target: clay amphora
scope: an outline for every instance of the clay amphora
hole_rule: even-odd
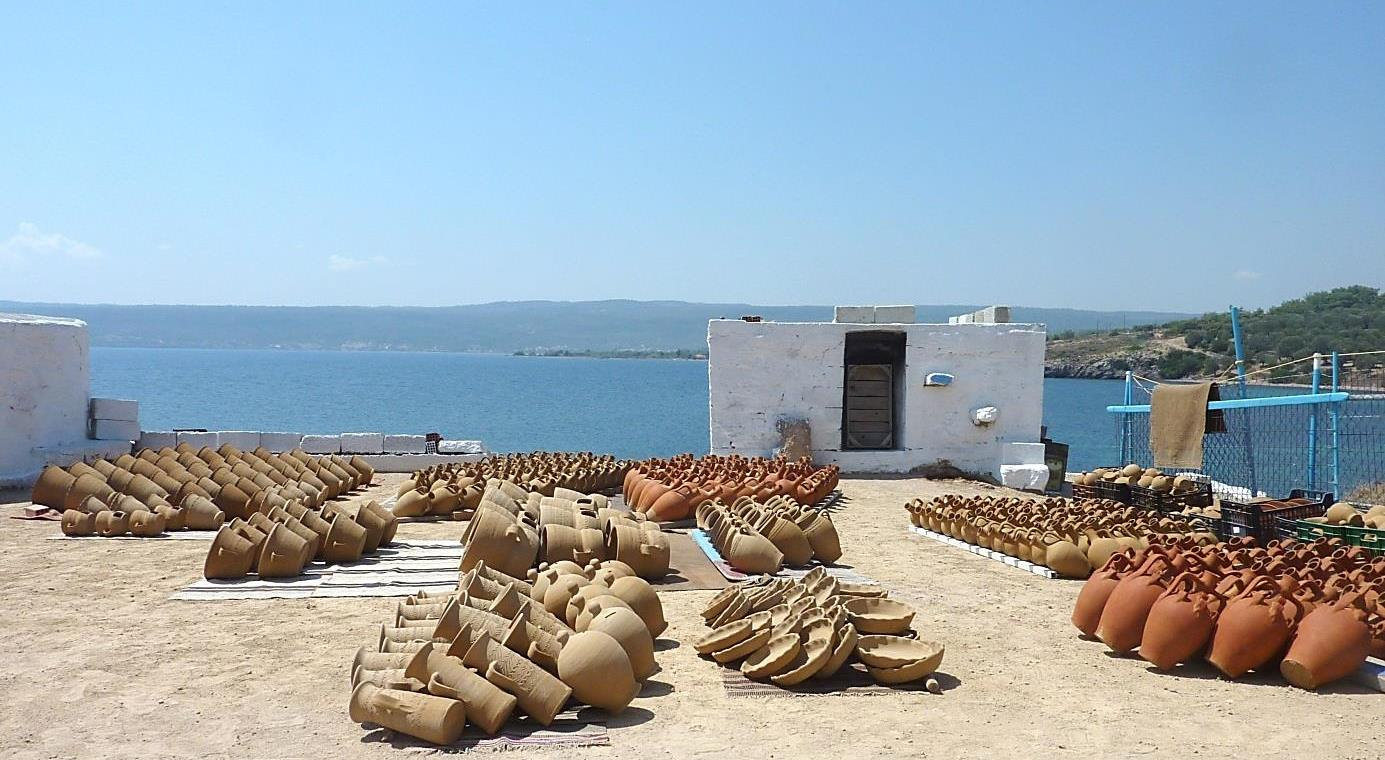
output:
[[[1162,574],[1168,571],[1167,560],[1160,556],[1150,558],[1140,569],[1120,579],[1104,605],[1096,634],[1113,652],[1124,653],[1136,649],[1140,644],[1147,616],[1154,603],[1164,591],[1167,583]]]
[[[448,698],[393,689],[384,689],[369,683],[361,683],[352,691],[349,714],[353,722],[374,724],[439,745],[449,745],[459,739],[465,728],[465,708],[462,702]]]
[[[807,564],[813,557],[814,553],[812,547],[802,529],[794,522],[778,515],[770,514],[757,526],[757,530],[774,544],[784,556],[784,563],[793,566],[801,566]]]
[[[1167,670],[1190,659],[1200,652],[1211,639],[1224,600],[1204,585],[1196,573],[1185,572],[1176,579],[1154,604],[1147,619],[1139,651],[1140,656],[1161,670]]]
[[[1319,605],[1301,619],[1297,627],[1292,644],[1280,665],[1280,671],[1289,682],[1303,689],[1312,689],[1350,675],[1363,663],[1371,648],[1372,638],[1365,611],[1360,608],[1360,596],[1349,592],[1332,605]]]
[[[842,555],[837,529],[829,516],[824,513],[804,510],[796,521],[807,538],[813,551],[814,558],[821,562],[828,563],[836,562]]]
[[[1072,614],[1072,622],[1084,635],[1095,636],[1103,610],[1111,594],[1123,576],[1130,572],[1129,558],[1124,555],[1115,555],[1106,565],[1091,575],[1081,589]]]
[[[564,647],[558,658],[558,673],[563,682],[572,688],[573,695],[580,701],[615,714],[624,710],[641,689],[636,681],[630,660],[619,642],[609,634],[598,631],[589,630],[573,636]]]
[[[230,526],[222,526],[213,541],[204,564],[204,577],[211,579],[232,579],[244,577],[250,570],[256,558],[255,544]]]
[[[1091,575],[1092,567],[1087,557],[1073,542],[1059,538],[1053,534],[1047,534],[1044,552],[1044,564],[1061,576],[1067,578],[1085,578]]]
[[[129,523],[128,513],[116,511],[106,510],[97,513],[95,517],[95,530],[101,536],[110,537],[123,535],[128,531]]]
[[[425,682],[428,693],[461,701],[465,706],[468,720],[490,735],[496,735],[514,711],[517,702],[515,698],[465,666],[462,659],[446,654],[445,647],[436,647],[429,643],[416,653],[405,670],[406,676]]]
[[[158,513],[146,510],[129,513],[128,529],[132,535],[143,537],[152,537],[160,535],[164,532],[166,522],[164,516]]]
[[[1290,597],[1285,597],[1273,579],[1262,575],[1251,583],[1243,592],[1227,603],[1219,618],[1207,659],[1226,676],[1234,679],[1249,671],[1263,666],[1283,650],[1292,635],[1295,624],[1302,616],[1301,604]]]
[[[473,638],[462,659],[469,666],[484,671],[487,680],[516,697],[520,708],[542,725],[549,726],[573,692],[569,686],[531,661],[496,642],[488,634],[482,633]],[[471,630],[465,629],[458,639],[465,640]],[[455,652],[459,648],[455,641],[451,651]]]
[[[727,562],[740,571],[750,574],[773,574],[782,567],[783,555],[770,541],[757,533],[738,531],[731,536],[729,543],[722,553]]]
[[[86,536],[93,535],[96,531],[95,521],[97,514],[76,510],[67,510],[62,513],[61,528],[63,534],[70,536]]]

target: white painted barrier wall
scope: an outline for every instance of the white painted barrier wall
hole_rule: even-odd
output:
[[[839,464],[846,472],[901,472],[945,461],[963,470],[999,478],[1004,444],[1038,441],[1042,422],[1045,331],[1042,325],[1004,324],[931,325],[927,324],[870,325],[831,323],[789,323],[712,320],[709,325],[710,448],[716,454],[768,455],[780,443],[775,423],[782,418],[803,418],[810,423],[814,461]],[[902,429],[897,427],[898,449],[883,451],[841,450],[845,334],[865,330],[901,331],[906,334]],[[981,427],[972,423],[972,411],[987,405],[1000,409],[995,423]],[[949,386],[924,386],[924,377],[931,372],[951,373],[955,379]]]
[[[86,324],[80,320],[16,314],[0,314],[0,481],[23,481],[41,470],[47,458],[42,450],[86,441],[90,377],[89,345]]]

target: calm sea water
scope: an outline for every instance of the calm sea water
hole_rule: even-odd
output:
[[[698,361],[559,358],[440,353],[92,348],[93,395],[139,399],[145,429],[191,428],[332,433],[347,431],[418,432],[439,431],[449,438],[480,439],[493,451],[592,450],[628,457],[667,456],[682,452],[705,452],[708,447],[707,364]],[[1052,438],[1071,444],[1070,468],[1089,468],[1114,461],[1118,451],[1113,423],[1103,408],[1122,399],[1121,381],[1050,379],[1045,381],[1045,420]]]

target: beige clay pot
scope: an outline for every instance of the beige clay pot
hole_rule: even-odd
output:
[[[352,691],[349,713],[352,720],[361,723],[371,723],[439,745],[449,745],[459,739],[465,728],[465,708],[462,702],[448,698],[393,689],[383,689],[368,683],[361,683]]]

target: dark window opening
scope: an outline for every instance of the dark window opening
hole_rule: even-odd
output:
[[[903,393],[906,336],[903,332],[864,331],[846,333],[844,359],[845,373],[841,445],[843,449],[864,450],[886,450],[900,448],[902,443]]]

